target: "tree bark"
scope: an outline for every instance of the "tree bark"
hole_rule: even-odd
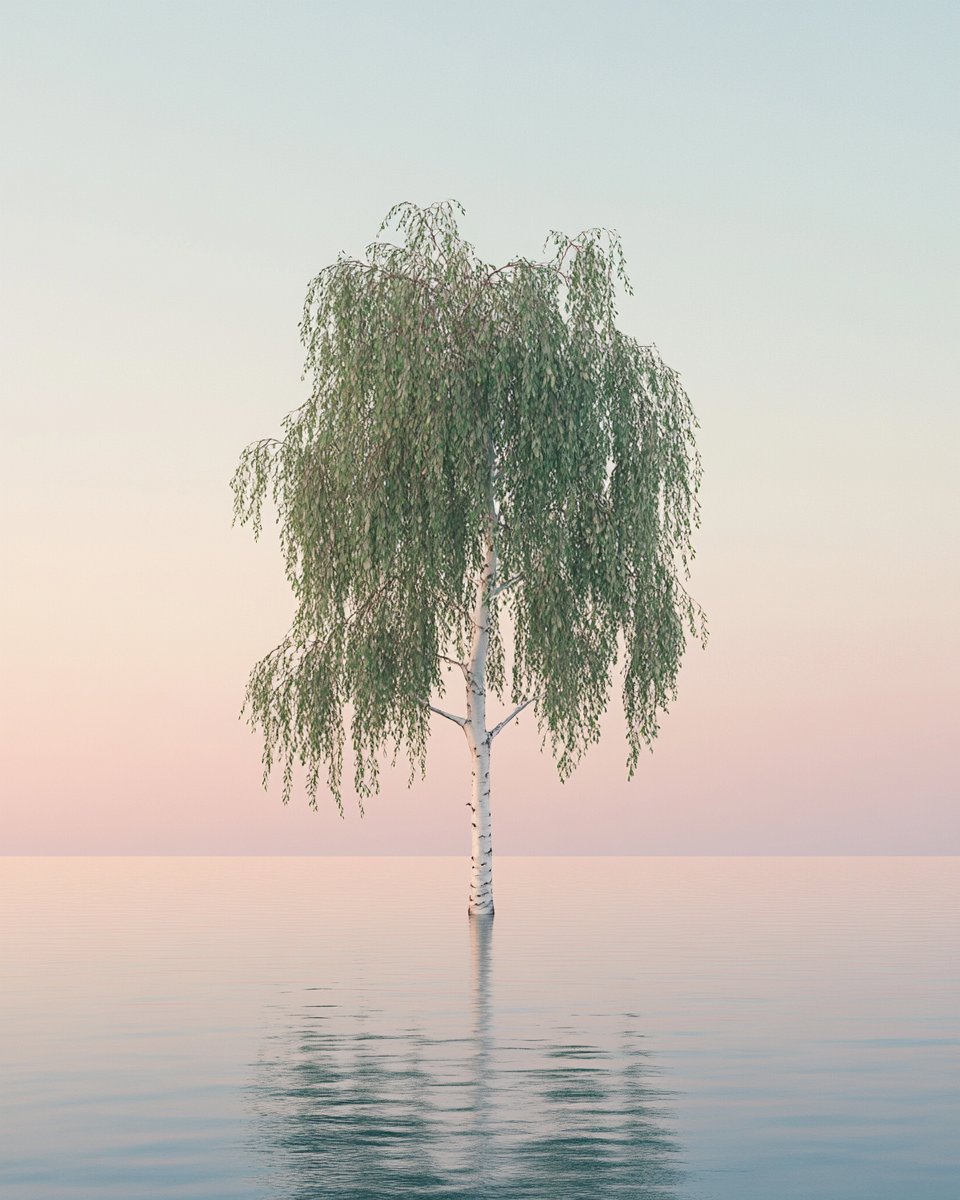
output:
[[[463,726],[472,760],[471,832],[472,838],[471,876],[468,912],[472,915],[493,915],[491,810],[490,805],[490,762],[491,736],[486,727],[485,667],[489,640],[489,594],[496,577],[496,553],[492,539],[488,536],[484,566],[478,585],[470,659],[467,665],[467,720]]]

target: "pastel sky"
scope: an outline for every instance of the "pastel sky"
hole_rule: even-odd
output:
[[[529,721],[497,739],[493,768],[494,851],[509,854],[938,854],[958,851],[957,419],[959,6],[952,2],[850,2],[383,3],[32,0],[3,5],[3,850],[7,853],[465,854],[469,760],[457,729],[436,718],[427,781],[407,791],[405,770],[390,771],[364,819],[260,790],[259,741],[238,719],[248,669],[282,637],[291,608],[274,539],[231,528],[229,479],[242,446],[269,433],[304,396],[297,325],[306,281],[342,249],[359,254],[392,203],[457,197],[468,209],[462,229],[489,261],[539,253],[547,232],[603,224],[620,230],[637,295],[622,304],[621,323],[679,370],[698,414],[706,483],[692,590],[710,615],[710,646],[691,649],[657,745],[628,784],[616,703],[604,739],[564,787]]]

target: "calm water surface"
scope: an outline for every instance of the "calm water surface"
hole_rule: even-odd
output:
[[[657,1197],[661,1200],[952,1199],[960,1193],[956,859],[653,858],[504,859],[496,861],[497,917],[468,921],[466,863],[456,858],[6,859],[3,864],[3,1197],[256,1197]]]

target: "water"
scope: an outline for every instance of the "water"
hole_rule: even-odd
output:
[[[466,863],[451,859],[5,859],[4,868],[3,1194],[5,1199],[97,1197],[518,1197],[656,1197],[660,1200],[951,1199],[960,1192],[956,861],[945,859],[498,859],[494,922],[466,918]]]

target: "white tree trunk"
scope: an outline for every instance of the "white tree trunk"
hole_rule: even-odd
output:
[[[471,832],[472,838],[471,879],[468,912],[473,915],[493,915],[491,811],[490,806],[490,751],[492,738],[486,727],[485,667],[489,640],[489,593],[496,577],[496,554],[492,540],[488,539],[484,566],[478,586],[470,659],[467,665],[467,720],[463,726],[472,760]]]

